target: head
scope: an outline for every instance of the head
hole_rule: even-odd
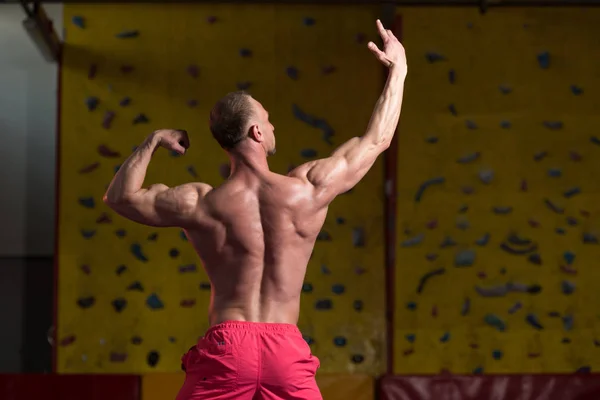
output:
[[[269,114],[260,103],[244,92],[232,92],[220,99],[213,108],[210,114],[210,129],[217,142],[227,151],[232,151],[242,146],[249,145],[253,147],[260,146],[268,156],[275,154],[275,144],[274,127],[269,121]]]

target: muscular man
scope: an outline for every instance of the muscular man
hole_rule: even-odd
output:
[[[328,158],[307,162],[285,176],[270,172],[266,157],[275,153],[274,127],[269,121],[269,114],[258,101],[243,93],[230,93],[217,102],[210,115],[210,128],[214,137],[231,158],[231,175],[220,187],[213,188],[203,183],[190,183],[171,188],[158,183],[142,189],[147,168],[153,153],[160,146],[184,155],[190,145],[186,131],[163,129],[152,133],[124,163],[114,178],[105,196],[105,202],[120,215],[145,225],[183,228],[202,261],[212,285],[209,315],[211,327],[200,341],[181,359],[187,378],[177,400],[222,399],[250,400],[265,399],[322,399],[314,377],[319,364],[297,328],[301,289],[307,266],[317,236],[325,220],[329,205],[336,196],[349,190],[363,178],[380,154],[389,147],[399,119],[404,81],[407,71],[404,49],[392,32],[377,21],[377,27],[383,42],[383,52],[372,42],[367,46],[389,70],[387,81],[364,135],[353,138],[341,146]]]

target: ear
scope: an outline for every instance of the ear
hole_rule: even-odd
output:
[[[253,140],[260,143],[264,140],[264,137],[262,133],[259,128],[258,124],[254,124],[256,125],[252,125],[249,129],[248,136]]]

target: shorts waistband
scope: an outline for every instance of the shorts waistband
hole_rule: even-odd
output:
[[[225,321],[209,328],[206,333],[207,334],[214,331],[227,330],[233,330],[257,332],[267,332],[290,333],[296,333],[301,334],[297,326],[293,324],[281,323],[265,323],[241,321]]]

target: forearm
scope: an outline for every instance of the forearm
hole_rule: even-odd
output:
[[[149,163],[155,150],[159,147],[160,138],[154,134],[147,137],[144,141],[130,156],[121,166],[115,175],[105,195],[104,200],[109,203],[120,203],[127,200],[130,196],[135,194],[142,188]]]
[[[376,104],[365,134],[363,138],[371,141],[376,145],[389,145],[395,133],[398,123],[401,110],[405,77],[407,73],[395,65],[390,70],[385,86]]]

